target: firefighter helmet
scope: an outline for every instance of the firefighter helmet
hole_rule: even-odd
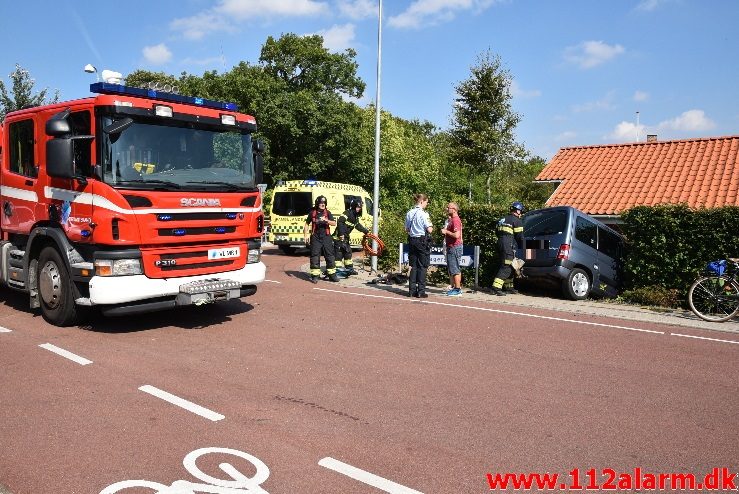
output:
[[[354,198],[350,203],[350,209],[354,209],[357,207],[363,208],[363,201],[360,199],[362,198]]]
[[[315,199],[315,207],[318,208],[320,203],[326,204],[327,203],[327,199],[325,196],[321,195]]]
[[[523,203],[519,201],[516,201],[512,203],[510,207],[510,211],[518,210],[521,214],[523,212],[524,208],[524,207]]]

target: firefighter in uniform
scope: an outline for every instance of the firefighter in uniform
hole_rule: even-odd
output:
[[[354,269],[350,242],[350,235],[355,228],[364,234],[368,234],[370,231],[359,222],[362,213],[363,201],[359,198],[355,198],[350,202],[350,207],[339,216],[334,234],[334,241],[336,264],[345,268],[346,275],[356,275],[359,273]]]
[[[304,238],[306,243],[310,248],[310,277],[312,283],[317,283],[321,274],[320,265],[320,258],[322,254],[326,261],[326,273],[330,281],[338,282],[339,280],[336,273],[333,241],[330,232],[330,226],[335,226],[336,222],[333,216],[326,206],[327,201],[325,196],[320,196],[316,198],[314,206],[307,215],[304,227]]]
[[[520,218],[524,209],[524,205],[520,202],[516,201],[511,204],[509,214],[500,219],[497,225],[496,232],[498,238],[497,247],[500,263],[499,268],[493,283],[492,289],[493,293],[499,296],[503,296],[507,293],[518,293],[513,286],[513,281],[511,275],[513,274],[512,263],[514,256],[516,245],[520,248],[524,248],[523,229],[523,224]],[[504,292],[504,284],[507,286]]]

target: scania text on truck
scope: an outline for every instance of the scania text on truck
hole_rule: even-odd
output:
[[[2,206],[0,229],[0,284],[29,294],[31,308],[40,308],[44,318],[53,325],[74,325],[86,308],[97,307],[106,315],[123,315],[193,304],[197,305],[253,295],[265,276],[265,265],[260,261],[261,239],[264,221],[258,187],[262,174],[262,143],[251,138],[257,127],[254,117],[236,112],[237,105],[99,81],[91,86],[92,97],[7,113],[0,131],[1,142],[0,199]]]

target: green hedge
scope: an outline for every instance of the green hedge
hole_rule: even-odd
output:
[[[692,209],[685,205],[636,206],[622,214],[623,224],[621,228],[628,241],[624,267],[624,289],[629,291],[656,286],[661,288],[678,290],[683,298],[692,282],[710,260],[739,256],[739,207],[733,206],[709,209]]]

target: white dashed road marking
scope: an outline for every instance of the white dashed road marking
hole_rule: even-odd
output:
[[[8,333],[12,331],[12,330],[0,326],[0,333]]]
[[[661,331],[650,330],[632,327],[576,320],[518,312],[513,311],[478,307],[424,300],[420,303],[435,305],[446,306],[472,310],[506,314],[570,323],[625,330],[655,334],[660,334],[664,335],[665,333]],[[319,288],[313,289],[349,295],[396,300],[404,300],[404,298],[387,296],[371,295]],[[407,300],[417,302],[419,300]]]
[[[58,347],[49,343],[39,345],[39,347],[43,348],[52,352],[75,362],[81,365],[88,365],[93,363],[92,361],[68,351]]]
[[[150,385],[145,385],[138,388],[138,389],[191,412],[212,421],[218,421],[224,419],[225,416],[215,412],[196,404]]]
[[[395,494],[422,494],[422,493],[378,476],[332,458],[328,457],[321,459],[318,463],[319,465],[381,490],[388,493]]]
[[[263,281],[268,282],[280,284],[282,283],[282,282],[274,280],[270,280],[266,279]]]
[[[671,333],[671,336],[676,336],[680,337],[696,339],[709,341],[733,344],[739,344],[739,341],[732,340],[728,340],[713,338],[691,335],[675,333]]]

